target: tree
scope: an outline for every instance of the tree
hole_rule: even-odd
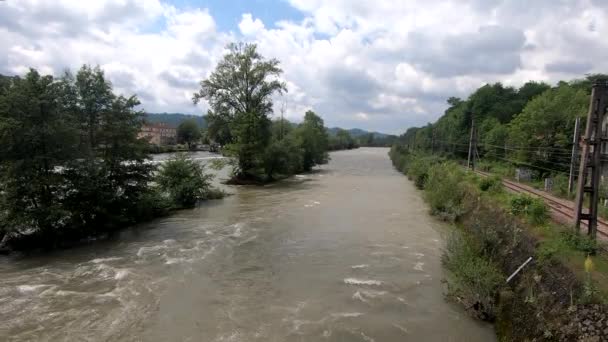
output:
[[[201,132],[199,127],[195,120],[189,119],[191,120],[186,120],[181,123],[180,124],[177,129],[177,136],[180,143],[185,143],[188,145],[188,149],[191,149],[191,144],[201,139]]]
[[[59,89],[52,76],[42,76],[32,68],[23,78],[15,77],[0,97],[0,164],[0,177],[2,204],[2,221],[3,229],[19,232],[33,227],[46,234],[62,226],[58,223],[70,217],[62,207],[61,198],[65,197],[67,180],[64,174],[56,171],[58,167],[63,167],[76,156],[77,145],[74,118],[71,113],[62,112],[57,100]]]
[[[322,119],[312,111],[306,111],[303,122],[299,126],[297,130],[297,135],[301,142],[304,153],[303,156],[303,167],[305,171],[311,170],[313,166],[324,164],[328,162],[329,156],[327,152],[328,148],[328,135]]]
[[[205,117],[207,124],[207,129],[208,139],[221,146],[225,146],[234,142],[234,138],[232,134],[230,126],[231,124],[228,117],[221,115],[216,115],[213,111],[208,111],[208,113]]]
[[[149,184],[154,166],[146,163],[145,142],[137,138],[143,114],[134,108],[140,104],[135,96],[127,98],[113,94],[111,86],[100,69],[83,66],[74,77],[68,73],[60,81],[32,70],[23,78],[15,77],[0,95],[0,142],[3,147],[0,153],[1,181],[0,200],[3,230],[11,229],[17,235],[25,234],[38,236],[44,244],[55,244],[61,238],[79,239],[96,233],[109,231],[134,221],[143,198],[150,194]]]
[[[272,111],[272,95],[276,93],[282,93],[287,90],[285,84],[277,79],[283,71],[279,67],[279,61],[275,59],[268,60],[259,54],[255,44],[240,44],[228,45],[229,52],[224,56],[208,79],[204,80],[200,83],[201,88],[193,97],[194,104],[205,98],[209,104],[211,109],[208,115],[210,137],[215,140],[217,128],[213,128],[215,121],[225,124],[230,128],[230,138],[227,150],[238,159],[238,165],[237,176],[243,178],[258,178],[265,149],[269,142],[270,132],[270,120],[268,116]]]
[[[572,134],[576,116],[585,116],[589,102],[589,97],[586,90],[564,83],[545,92],[531,100],[520,114],[515,117],[509,124],[509,132],[508,143],[514,151],[512,156],[521,161],[548,169],[567,170],[569,164]]]
[[[70,182],[69,187],[79,190],[70,193],[65,199],[65,206],[68,211],[75,213],[70,226],[82,230],[82,232],[111,230],[133,222],[130,212],[135,211],[140,199],[147,194],[154,166],[146,163],[147,156],[147,142],[138,138],[143,118],[143,112],[135,109],[140,103],[135,96],[126,97],[114,95],[110,81],[106,80],[103,71],[98,67],[93,68],[84,65],[74,77],[67,73],[60,82],[61,92],[60,102],[64,111],[76,113],[79,130],[79,156],[67,167],[65,172]]]
[[[264,159],[264,167],[266,174],[267,180],[273,180],[275,175],[288,176],[299,172],[303,170],[303,166],[304,150],[301,142],[293,132],[280,139],[273,139],[273,140],[266,149]]]
[[[167,194],[175,207],[193,207],[199,200],[207,198],[211,188],[211,183],[212,175],[206,174],[203,167],[197,162],[188,158],[183,154],[178,154],[176,157],[162,164],[155,179],[156,182],[162,191]]]

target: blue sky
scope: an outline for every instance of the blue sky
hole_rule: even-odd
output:
[[[99,65],[113,84],[116,91],[126,95],[136,94],[147,112],[179,112],[203,115],[209,107],[204,101],[195,106],[192,102],[192,95],[221,59],[229,42],[242,41],[256,43],[262,56],[279,59],[283,73],[280,79],[287,84],[288,93],[274,98],[276,113],[284,103],[287,118],[298,122],[307,110],[313,110],[323,117],[327,125],[395,133],[436,120],[447,107],[446,99],[452,96],[464,98],[483,84],[497,82],[516,87],[530,80],[554,83],[608,70],[608,21],[608,1],[594,0],[407,0],[192,0],[8,0],[0,2],[0,74],[24,74],[31,66],[46,74],[60,75],[67,66],[73,70],[84,64]]]
[[[215,19],[219,30],[224,31],[238,31],[238,25],[241,20],[242,14],[249,13],[263,21],[268,27],[273,27],[275,23],[282,20],[301,21],[304,17],[303,13],[290,5],[287,1],[279,0],[172,0],[168,2],[184,10],[195,8],[206,8]]]

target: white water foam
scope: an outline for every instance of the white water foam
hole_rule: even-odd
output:
[[[123,259],[120,257],[110,257],[106,258],[98,258],[90,260],[91,263],[95,263],[96,264],[113,261],[117,261]]]
[[[358,290],[353,294],[352,298],[360,301],[365,303],[369,303],[369,299],[373,299],[384,295],[388,293],[385,291],[363,290]]]
[[[114,278],[116,280],[120,280],[126,278],[130,272],[130,270],[126,269],[117,269],[115,273]]]
[[[360,301],[365,303],[369,303],[368,302],[363,296],[360,291],[358,291],[353,294],[352,298]]]
[[[410,333],[408,329],[398,324],[394,324],[392,325],[403,332],[403,333],[408,334]]]
[[[360,334],[365,341],[368,342],[374,342],[376,341],[372,338],[368,336],[362,332],[360,332]]]
[[[339,318],[351,318],[358,317],[363,315],[363,313],[357,312],[341,312],[339,313],[333,313],[332,312],[331,317],[338,319]]]
[[[155,252],[163,250],[167,248],[167,246],[165,245],[157,245],[153,246],[148,246],[139,248],[138,252],[135,254],[140,258],[153,252]]]
[[[383,285],[383,282],[378,280],[367,279],[347,278],[343,280],[345,284],[352,285],[364,285],[375,286],[379,286]]]
[[[425,271],[423,270],[424,262],[417,262],[414,266],[414,270],[421,271]]]
[[[234,237],[241,237],[242,235],[242,228],[244,225],[244,224],[240,222],[233,225],[234,228],[235,226],[235,230],[231,236]]]
[[[53,285],[45,284],[40,284],[30,285],[26,284],[24,285],[19,285],[16,287],[19,292],[23,294],[30,294],[37,291],[51,287],[53,287]]]
[[[351,269],[361,269],[369,267],[369,265],[367,264],[358,264],[360,265],[355,265],[351,266]]]

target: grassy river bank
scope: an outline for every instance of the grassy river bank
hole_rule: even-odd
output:
[[[608,314],[606,276],[608,272],[608,261],[599,251],[601,246],[566,227],[549,222],[548,209],[542,201],[525,196],[506,193],[499,178],[481,178],[465,171],[457,164],[438,157],[411,153],[395,145],[389,153],[394,166],[409,177],[423,193],[433,215],[439,219],[453,223],[454,228],[441,259],[447,272],[447,298],[461,303],[472,315],[480,319],[494,322],[498,338],[502,341],[550,340],[557,341],[605,341],[608,337]],[[508,282],[506,280],[529,258],[533,260]]]

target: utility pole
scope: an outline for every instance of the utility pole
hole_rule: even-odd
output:
[[[467,164],[467,169],[471,168],[474,172],[475,168],[475,161],[476,157],[475,154],[477,150],[477,139],[476,134],[475,121],[473,117],[471,120],[471,129],[469,145],[468,157]]]
[[[578,153],[579,144],[580,136],[580,117],[577,117],[575,121],[575,126],[573,136],[573,144],[571,158],[571,162],[569,175],[568,190],[569,195],[572,193],[574,185],[574,174],[576,165],[576,160]]]
[[[597,232],[597,222],[601,165],[602,122],[605,115],[608,104],[608,85],[606,81],[596,81],[593,85],[585,133],[582,140],[582,150],[580,158],[579,172],[574,210],[575,214],[574,224],[578,233],[582,221],[587,221],[589,238],[595,239]],[[584,211],[584,199],[587,192],[589,195],[590,202],[588,211]]]

